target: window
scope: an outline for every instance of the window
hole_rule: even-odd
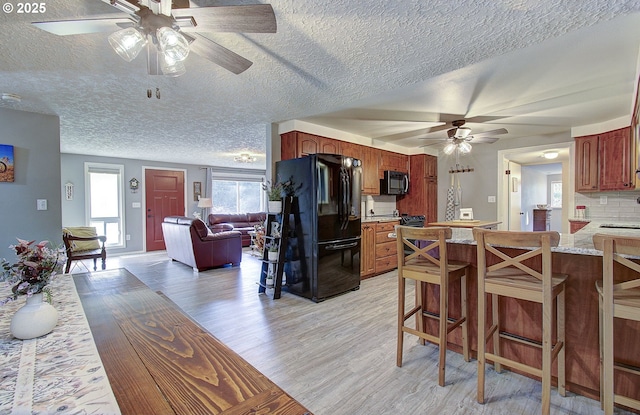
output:
[[[259,212],[264,211],[263,200],[261,188],[261,181],[248,181],[226,180],[214,179],[212,182],[212,198],[213,204],[212,213],[236,213]]]
[[[86,191],[86,214],[88,225],[96,228],[97,234],[106,236],[106,246],[115,247],[124,247],[123,234],[123,201],[124,197],[122,180],[123,174],[123,166],[97,163],[85,163]]]
[[[561,208],[562,206],[562,182],[560,181],[551,181],[551,207],[554,208]]]

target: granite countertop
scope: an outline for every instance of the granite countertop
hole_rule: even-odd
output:
[[[597,233],[620,236],[640,237],[640,222],[605,219],[597,219],[593,218],[588,220],[589,224],[574,234],[561,234],[560,241],[558,247],[552,248],[552,252],[589,255],[602,255],[601,251],[595,249],[592,240],[593,235]],[[452,229],[452,237],[448,242],[467,244],[476,244],[471,229]],[[601,225],[613,225],[616,227],[601,227]]]
[[[375,214],[374,216],[370,216],[362,217],[361,219],[361,223],[383,222],[395,221],[399,221],[401,217],[395,217],[391,215],[382,215],[376,216]]]

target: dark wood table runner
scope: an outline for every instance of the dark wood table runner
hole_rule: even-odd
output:
[[[311,413],[256,369],[187,316],[166,298],[150,289],[133,275],[124,269],[74,275],[74,280],[101,358],[114,393],[123,414],[271,414],[294,415]]]

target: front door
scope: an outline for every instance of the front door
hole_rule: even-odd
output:
[[[184,171],[159,170],[145,169],[145,176],[146,228],[146,251],[162,250],[166,249],[164,242],[162,230],[162,223],[165,217],[178,215],[181,216],[185,214],[184,185]]]

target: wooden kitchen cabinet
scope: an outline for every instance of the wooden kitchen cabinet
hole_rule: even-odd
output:
[[[409,179],[410,177],[409,193],[405,195],[397,197],[396,205],[401,214],[416,215],[425,215],[425,223],[437,222],[437,195],[438,191],[437,164],[437,157],[425,154],[417,154],[409,157],[410,165]]]
[[[361,252],[360,257],[361,279],[367,278],[375,274],[376,254],[376,223],[363,223],[361,226]]]
[[[533,209],[533,231],[549,231],[550,229],[551,214],[551,210],[545,209]]]
[[[363,173],[362,182],[362,193],[366,195],[379,195],[378,159],[380,150],[366,146],[334,139],[296,131],[281,134],[281,159],[283,160],[301,157],[310,154],[322,153],[337,154],[356,158],[361,160]]]
[[[576,192],[627,190],[635,190],[636,150],[636,144],[631,136],[629,127],[600,134],[575,138],[576,148]]]
[[[396,226],[400,221],[392,221],[390,222],[381,222],[376,224],[375,249],[375,273],[378,274],[389,271],[397,267],[397,243],[395,238],[390,238],[388,234],[394,232]]]
[[[281,134],[281,158],[282,160],[302,157],[311,154],[323,153],[332,154],[341,154],[340,144],[340,140],[337,140],[312,134],[296,131]]]
[[[383,178],[384,171],[396,171],[405,173],[409,173],[409,156],[398,153],[388,151],[384,150],[379,150],[379,163],[378,167],[379,173],[379,179]]]
[[[635,189],[635,146],[631,139],[630,128],[625,128],[612,131],[599,135],[598,150],[600,155],[599,160],[599,191],[625,190],[630,190]]]
[[[583,228],[590,223],[589,221],[573,220],[569,220],[570,226],[570,234],[573,234]]]

